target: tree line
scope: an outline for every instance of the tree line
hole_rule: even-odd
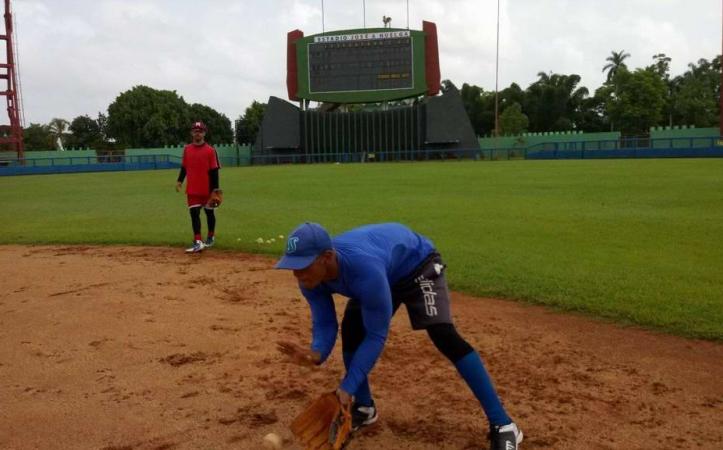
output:
[[[54,118],[47,124],[32,123],[24,131],[25,150],[44,150],[66,148],[119,149],[126,148],[149,148],[183,144],[189,141],[190,124],[195,121],[203,121],[208,127],[207,140],[212,143],[232,143],[234,139],[231,122],[227,117],[208,106],[197,103],[189,104],[174,91],[160,90],[140,85],[122,93],[108,106],[107,114],[99,113],[95,119],[83,114],[70,121],[60,118]]]
[[[500,135],[516,135],[524,132],[575,131],[593,132],[619,131],[625,136],[644,136],[652,126],[691,125],[698,127],[718,127],[720,112],[719,108],[721,63],[719,57],[690,63],[683,74],[671,78],[670,69],[671,58],[662,53],[653,55],[651,65],[631,70],[625,62],[631,55],[623,50],[612,52],[602,70],[606,75],[606,81],[591,95],[587,88],[580,85],[581,78],[578,74],[537,73],[538,79],[523,90],[516,82],[497,92]],[[254,142],[267,104],[255,100],[235,122],[234,128],[226,116],[208,106],[196,103],[190,105],[174,91],[159,90],[140,85],[121,93],[108,107],[107,113],[98,113],[94,119],[85,114],[69,121],[57,117],[46,124],[31,123],[24,131],[25,150],[46,150],[60,147],[105,149],[122,148],[148,148],[182,144],[188,141],[188,128],[191,121],[201,120],[208,125],[208,141],[216,144],[236,142],[244,144]],[[463,82],[460,92],[465,109],[477,135],[483,136],[495,134],[495,92]],[[452,81],[444,79],[442,89],[446,90],[454,86]]]
[[[718,56],[710,60],[701,59],[696,63],[689,63],[687,72],[671,78],[670,69],[671,58],[662,53],[653,55],[651,65],[631,70],[624,61],[631,55],[622,50],[608,57],[602,71],[606,73],[606,80],[591,96],[588,88],[580,86],[581,76],[574,74],[537,73],[538,79],[524,90],[516,82],[498,92],[499,131],[501,135],[515,135],[525,132],[570,131],[574,130],[588,132],[618,131],[625,136],[647,135],[651,126],[689,125],[700,127],[717,127],[719,123],[721,62]],[[495,135],[495,92],[464,83],[460,91],[465,107],[477,135]],[[449,88],[450,82],[445,80],[443,87]]]

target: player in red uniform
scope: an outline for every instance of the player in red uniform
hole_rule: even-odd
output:
[[[216,220],[213,207],[208,204],[211,192],[219,189],[219,170],[220,166],[217,154],[214,148],[205,142],[206,126],[202,121],[193,122],[191,130],[192,138],[192,143],[185,146],[182,160],[182,164],[176,185],[176,190],[180,192],[185,178],[187,177],[186,189],[187,203],[189,208],[194,236],[193,245],[186,250],[187,253],[200,253],[204,248],[213,246],[215,242],[215,230]],[[203,206],[207,218],[208,232],[206,241],[202,241],[200,211]]]

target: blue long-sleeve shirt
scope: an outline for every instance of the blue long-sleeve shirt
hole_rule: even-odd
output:
[[[387,223],[363,226],[349,231],[332,238],[332,244],[336,252],[339,270],[337,279],[325,282],[311,290],[301,289],[310,306],[312,317],[312,350],[320,352],[322,362],[327,359],[334,346],[338,331],[338,325],[332,294],[336,293],[357,300],[361,307],[366,336],[355,353],[340,387],[347,392],[354,393],[373,367],[382,351],[388,332],[392,315],[392,305],[391,286],[407,276],[434,250],[434,245],[429,239],[400,224]]]

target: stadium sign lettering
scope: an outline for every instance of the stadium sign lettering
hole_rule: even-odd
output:
[[[365,40],[388,39],[410,37],[410,30],[404,30],[400,31],[380,32],[336,35],[314,36],[314,43],[339,42],[345,42]]]

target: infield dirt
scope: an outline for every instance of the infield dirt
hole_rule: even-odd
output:
[[[289,449],[296,448],[286,426],[313,396],[336,387],[342,373],[339,341],[330,360],[319,369],[302,368],[289,363],[274,347],[278,338],[309,343],[310,315],[290,272],[273,270],[273,258],[212,250],[191,257],[171,248],[40,246],[0,246],[2,289],[0,296],[0,449],[259,449],[267,432],[280,433]],[[452,309],[459,332],[480,352],[505,404],[526,435],[522,449],[723,449],[723,344],[675,337],[519,303],[452,293]],[[394,318],[387,346],[370,378],[380,412],[380,421],[355,438],[347,449],[487,449],[485,419],[478,404],[451,364],[438,353],[424,332],[412,332],[405,311],[400,310]],[[342,313],[345,299],[337,298],[337,312]]]

